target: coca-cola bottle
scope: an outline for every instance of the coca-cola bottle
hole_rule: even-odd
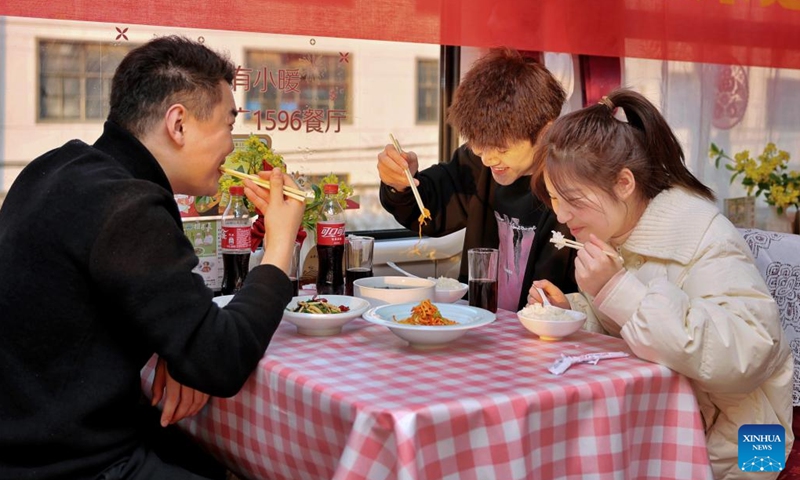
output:
[[[230,200],[222,216],[222,233],[221,250],[223,259],[224,271],[222,286],[222,295],[228,295],[233,294],[240,289],[247,275],[251,250],[250,246],[251,236],[250,231],[249,212],[243,201],[244,187],[239,185],[230,186]]]
[[[343,259],[344,254],[345,224],[344,210],[336,197],[338,193],[338,184],[326,184],[323,188],[324,198],[320,207],[319,216],[316,227],[317,241],[318,271],[316,287],[319,294],[333,294],[340,295],[344,293]]]

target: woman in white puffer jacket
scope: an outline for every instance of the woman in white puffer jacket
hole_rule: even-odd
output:
[[[553,304],[587,312],[586,328],[623,338],[638,357],[667,366],[691,379],[704,422],[710,460],[716,479],[753,478],[738,468],[737,430],[744,424],[777,424],[785,427],[786,451],[778,460],[784,463],[794,441],[791,426],[793,361],[781,328],[777,308],[755,266],[749,250],[738,231],[715,207],[713,193],[686,169],[681,146],[658,110],[641,95],[621,88],[595,105],[557,119],[541,140],[538,153],[540,169],[532,181],[537,195],[552,206],[560,223],[565,223],[577,240],[584,243],[575,262],[576,280],[582,293],[565,295],[545,279],[533,283],[543,289]],[[542,301],[533,288],[528,299],[532,303]],[[758,478],[776,478],[776,472]],[[605,255],[604,249],[619,255]]]

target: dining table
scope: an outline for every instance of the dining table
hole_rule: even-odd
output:
[[[666,367],[631,356],[576,364],[558,376],[547,370],[560,357],[605,352],[630,352],[623,340],[582,330],[558,341],[543,341],[520,325],[515,312],[498,310],[495,322],[475,329],[440,349],[414,349],[385,328],[356,317],[337,335],[322,337],[303,336],[287,321],[280,325],[259,365],[238,394],[230,398],[213,398],[196,416],[182,420],[179,426],[235,472],[249,479],[292,480],[315,479],[413,480],[526,479],[712,479],[703,426],[690,380]],[[142,371],[143,387],[148,392],[155,366],[152,360]]]

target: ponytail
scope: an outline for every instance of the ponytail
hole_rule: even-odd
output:
[[[644,199],[649,200],[665,190],[679,186],[699,196],[714,201],[714,192],[703,184],[686,168],[683,151],[673,132],[657,108],[640,94],[627,89],[617,89],[596,104],[558,118],[544,134],[537,148],[537,166],[532,183],[533,190],[542,201],[549,205],[550,201],[543,179],[545,169],[555,188],[563,198],[569,200],[569,193],[565,187],[576,180],[594,185],[614,197],[613,189],[620,171],[626,167],[633,173],[638,190]],[[614,115],[616,108],[622,109],[628,121],[618,120]]]
[[[629,124],[643,133],[643,143],[645,154],[656,169],[660,168],[668,187],[680,186],[696,194],[714,202],[715,198],[713,191],[697,179],[688,169],[685,164],[685,156],[678,140],[662,115],[655,106],[640,94],[628,89],[619,89],[606,96],[611,104],[620,108],[624,111]]]

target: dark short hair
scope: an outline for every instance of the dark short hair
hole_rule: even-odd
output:
[[[200,43],[180,36],[173,35],[156,38],[128,53],[117,68],[112,81],[109,118],[138,137],[144,135],[154,123],[161,119],[169,106],[178,103],[184,105],[190,113],[200,120],[206,120],[220,100],[219,82],[224,81],[231,85],[236,71],[228,58],[217,53]]]
[[[535,144],[541,128],[560,115],[566,96],[562,86],[542,64],[511,49],[494,49],[476,61],[472,67],[465,75],[455,93],[453,102],[448,112],[448,122],[472,145],[483,148],[505,148],[509,142],[528,140]]]

